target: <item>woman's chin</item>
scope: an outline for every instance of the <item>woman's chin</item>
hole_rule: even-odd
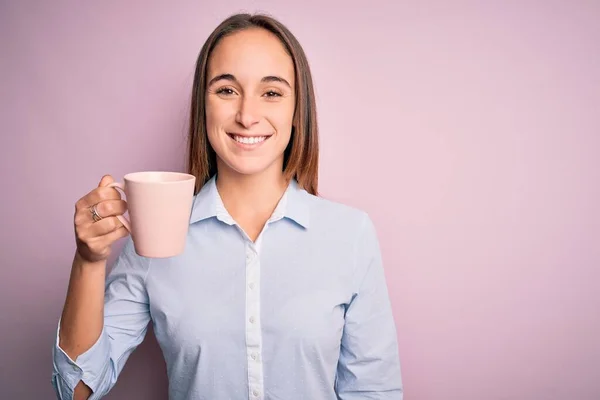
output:
[[[236,160],[232,162],[224,163],[229,172],[234,174],[248,176],[261,175],[273,168],[276,168],[276,163],[267,163],[263,160],[257,159],[250,159],[246,160]]]

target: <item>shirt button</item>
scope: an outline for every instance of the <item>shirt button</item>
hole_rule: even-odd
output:
[[[253,324],[255,323],[255,318],[256,317],[252,316],[249,318],[249,322]]]
[[[253,396],[257,397],[259,396],[259,392],[257,390],[253,390],[252,395],[253,393]]]
[[[250,285],[248,285],[251,290],[253,290],[255,288],[255,284],[252,282],[250,283],[248,284]]]
[[[257,360],[258,357],[257,353],[253,353],[252,352],[251,357],[253,360]]]

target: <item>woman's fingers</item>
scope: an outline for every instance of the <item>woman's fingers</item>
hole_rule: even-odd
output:
[[[92,190],[78,201],[75,206],[74,226],[78,251],[84,258],[93,261],[105,259],[110,253],[110,248],[115,241],[128,235],[128,231],[117,217],[124,214],[127,210],[127,203],[122,199],[117,189],[105,187],[114,181],[110,175],[105,175],[101,180],[98,187]]]

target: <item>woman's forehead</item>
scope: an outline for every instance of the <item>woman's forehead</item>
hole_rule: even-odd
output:
[[[227,36],[220,41],[214,49],[209,59],[208,72],[209,77],[226,73],[234,75],[239,80],[256,79],[260,80],[266,76],[281,76],[288,80],[294,80],[294,65],[291,57],[279,39],[273,34],[263,29],[248,29]]]

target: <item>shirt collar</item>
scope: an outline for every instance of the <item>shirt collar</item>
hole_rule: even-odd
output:
[[[214,217],[227,224],[232,225],[236,223],[226,210],[216,187],[216,178],[214,175],[201,189],[194,199],[191,212],[190,223],[194,223]],[[305,228],[309,228],[309,213],[308,194],[304,189],[300,188],[296,180],[292,179],[269,221],[272,222],[282,218],[288,218]]]

